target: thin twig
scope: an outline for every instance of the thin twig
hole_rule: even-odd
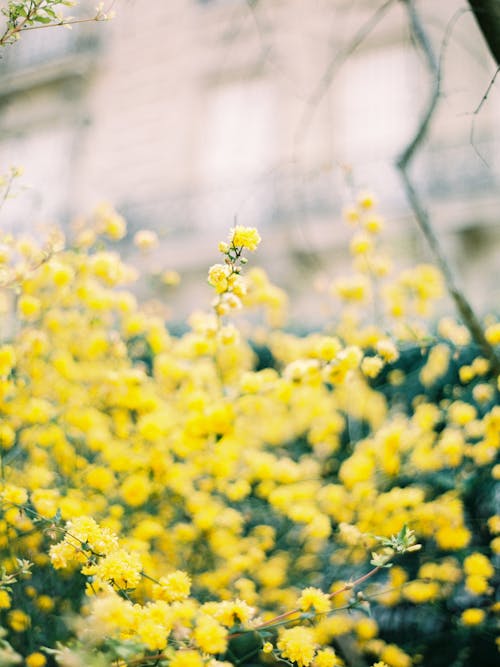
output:
[[[24,27],[20,32],[25,33],[23,32],[48,28],[61,27],[78,24],[90,22],[98,22],[107,21],[107,18],[102,18],[98,15],[94,15],[96,16],[86,18],[78,19],[63,20],[56,22],[48,24],[42,24]]]
[[[427,136],[431,122],[438,105],[441,89],[441,68],[416,9],[414,0],[403,0],[407,10],[411,29],[417,43],[421,49],[426,59],[428,68],[433,78],[430,97],[414,136],[396,161],[396,165],[400,173],[406,196],[415,216],[417,223],[427,242],[443,275],[447,289],[464,323],[471,334],[472,338],[479,346],[490,361],[492,371],[496,374],[500,374],[500,362],[493,348],[486,339],[481,325],[468,300],[456,284],[453,274],[432,226],[429,215],[425,208],[409,174],[409,168],[418,150]]]
[[[17,33],[21,31],[24,27],[30,16],[30,12],[27,12],[27,16],[23,18],[21,22],[16,26],[12,28],[7,27],[5,31],[0,38],[0,46],[4,46],[8,41],[10,39]]]
[[[9,175],[8,180],[6,185],[2,196],[0,199],[0,210],[2,209],[6,201],[9,196],[12,186],[13,182],[16,177],[15,173],[12,170]]]
[[[476,108],[472,113],[473,118],[472,118],[470,130],[470,142],[474,150],[478,156],[487,167],[490,166],[484,158],[478,149],[476,145],[474,136],[475,132],[475,122],[478,115],[481,109],[487,100],[490,92],[500,71],[500,64],[496,70],[490,81],[484,94],[481,100]]]
[[[486,101],[491,90],[495,82],[497,76],[500,71],[500,66],[498,66],[480,102],[476,108],[473,112],[474,115],[477,115]]]

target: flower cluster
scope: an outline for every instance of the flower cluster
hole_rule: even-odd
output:
[[[21,656],[29,667],[45,665],[159,664],[177,667],[207,667],[282,659],[304,667],[333,667],[355,661],[392,667],[410,667],[414,655],[432,663],[432,646],[426,644],[429,619],[449,635],[458,655],[474,632],[482,655],[492,655],[495,606],[492,598],[500,549],[500,520],[494,506],[493,482],[499,479],[500,417],[497,383],[485,358],[470,344],[462,326],[448,319],[424,330],[422,315],[441,289],[441,278],[430,266],[400,272],[390,290],[388,268],[379,248],[383,222],[367,194],[345,216],[357,228],[351,248],[356,273],[334,287],[346,306],[338,322],[303,337],[272,326],[253,339],[243,336],[228,315],[261,305],[275,323],[284,313],[284,295],[260,269],[245,270],[245,251],[253,252],[261,241],[256,229],[236,226],[219,248],[224,259],[210,268],[208,280],[216,295],[211,311],[192,314],[185,334],[174,335],[162,319],[143,310],[125,286],[136,274],[106,244],[126,235],[125,221],[108,207],[98,209],[90,226],[78,229],[74,248],[63,249],[17,277],[17,328],[0,346],[1,559],[0,616],[12,665]],[[360,297],[387,304],[382,321],[365,322],[353,308]],[[486,334],[491,344],[498,345],[498,324],[490,320]],[[137,244],[145,249],[156,242],[154,235],[140,234]],[[400,610],[397,645],[390,619]],[[33,563],[31,570],[16,559]]]

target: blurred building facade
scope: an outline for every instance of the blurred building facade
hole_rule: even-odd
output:
[[[370,0],[192,0],[117,0],[114,21],[27,32],[17,44],[4,50],[0,64],[0,172],[12,164],[23,164],[27,189],[1,212],[6,225],[29,231],[39,222],[65,221],[89,211],[102,200],[110,201],[127,219],[131,230],[156,228],[161,245],[146,261],[152,275],[173,268],[182,274],[181,288],[167,296],[179,317],[203,302],[209,292],[200,291],[207,266],[217,261],[217,243],[234,223],[257,226],[264,240],[258,259],[275,281],[289,291],[299,310],[313,321],[322,317],[310,296],[312,286],[334,277],[347,263],[347,235],[339,213],[357,188],[374,190],[390,223],[387,234],[396,256],[427,258],[427,251],[406,204],[393,161],[412,137],[433,85],[421,54],[414,48],[403,3],[395,2],[357,48],[353,48],[360,30],[366,28],[381,4]],[[442,99],[432,125],[430,138],[416,160],[414,175],[447,254],[466,291],[479,309],[496,305],[500,292],[495,274],[500,252],[500,93],[494,86],[475,116],[495,69],[471,14],[463,13],[459,0],[423,0],[417,5],[442,66]],[[82,2],[80,11],[91,16],[94,3]]]

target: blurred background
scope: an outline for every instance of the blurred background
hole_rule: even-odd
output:
[[[116,17],[112,21],[30,31],[15,45],[2,50],[0,65],[0,172],[15,164],[25,167],[21,185],[1,212],[1,227],[35,233],[43,224],[57,221],[67,227],[76,216],[89,214],[102,200],[111,202],[127,220],[130,234],[121,244],[126,258],[142,266],[148,276],[137,287],[144,296],[154,294],[168,304],[176,320],[207,303],[206,268],[218,260],[217,244],[235,223],[258,227],[264,241],[255,259],[291,297],[292,314],[315,325],[335,308],[324,288],[349,265],[348,236],[341,212],[359,190],[372,190],[387,221],[386,241],[400,264],[431,259],[407,205],[394,162],[412,138],[433,86],[424,58],[414,43],[403,3],[371,0],[115,0]],[[475,115],[496,69],[466,3],[459,0],[422,0],[415,4],[442,67],[442,96],[429,136],[411,170],[460,284],[480,312],[498,305],[500,292],[496,274],[500,257],[500,77]],[[155,229],[161,242],[146,258],[130,243],[135,230]],[[182,280],[176,288],[164,286],[160,277],[165,270],[178,270]],[[80,15],[93,16],[95,2],[80,2]]]

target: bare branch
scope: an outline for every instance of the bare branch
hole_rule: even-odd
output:
[[[397,160],[396,165],[400,173],[407,199],[414,213],[417,223],[425,238],[443,275],[447,289],[454,302],[460,316],[471,334],[472,338],[488,358],[494,373],[500,373],[500,362],[493,348],[486,339],[481,325],[468,300],[456,284],[453,274],[432,226],[430,218],[412,181],[409,174],[409,168],[418,150],[427,136],[433,116],[438,106],[441,86],[441,68],[416,9],[414,0],[403,0],[407,10],[411,29],[415,39],[426,59],[428,68],[433,78],[430,97],[414,136]]]
[[[500,71],[500,65],[499,65],[490,81],[490,82],[480,102],[472,114],[477,115],[488,98],[490,92],[495,82],[496,78]]]
[[[405,148],[397,160],[397,166],[401,172],[405,172],[407,167],[413,158],[415,153],[427,135],[431,121],[438,105],[441,89],[441,69],[433,49],[423,28],[421,21],[417,14],[413,0],[402,0],[407,7],[412,32],[417,43],[421,48],[426,59],[428,68],[433,77],[431,94],[426,108],[415,134],[410,142]]]
[[[97,15],[91,17],[78,19],[62,20],[57,22],[46,24],[35,25],[24,27],[18,32],[22,32],[22,33],[34,30],[38,30],[48,28],[60,27],[67,26],[71,26],[77,24],[92,22],[99,22],[104,21],[109,19],[103,18]]]

